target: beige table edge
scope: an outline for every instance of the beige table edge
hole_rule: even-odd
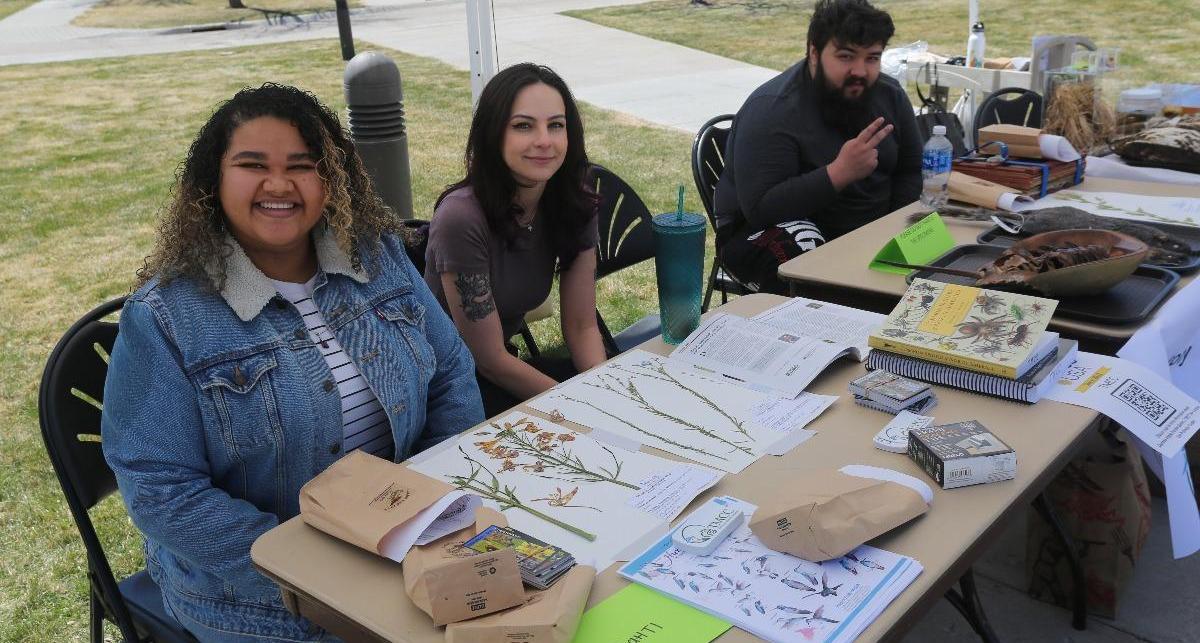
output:
[[[795,285],[797,294],[802,294],[807,285],[848,291],[846,299],[841,302],[853,306],[854,291],[898,301],[906,288],[905,276],[879,272],[867,268],[869,261],[890,240],[907,226],[906,216],[922,209],[919,203],[914,203],[781,265],[779,271],[780,278]],[[1121,192],[1154,196],[1177,196],[1200,197],[1200,187],[1099,178],[1088,178],[1073,189],[1085,191]],[[1071,337],[1090,337],[1118,341],[1127,339],[1150,318],[1145,321],[1131,324],[1109,325],[1057,317],[1051,328]],[[974,224],[946,218],[948,229],[957,244],[974,244],[979,234],[990,228],[992,224]],[[1190,282],[1194,275],[1184,275],[1175,287],[1176,292]]]
[[[865,641],[899,638],[927,608],[949,588],[1005,525],[1005,516],[1026,506],[1065,462],[1098,416],[1091,410],[1047,401],[1034,406],[938,387],[939,405],[934,412],[940,423],[979,418],[1018,452],[1018,478],[1012,481],[948,491],[936,489],[932,511],[870,544],[917,558],[926,570],[859,638]],[[444,635],[404,596],[400,566],[323,534],[295,518],[261,536],[250,552],[256,568],[326,613],[309,615],[324,625],[333,614],[354,622],[384,641],[439,641]],[[766,456],[737,475],[730,475],[700,500],[722,493],[762,503],[786,483],[788,471],[858,463],[889,467],[924,478],[924,474],[904,456],[882,452],[871,447],[871,437],[886,423],[888,416],[856,406],[846,397],[845,384],[864,369],[861,364],[843,359],[829,368],[808,390],[843,397],[810,426],[821,433],[782,457]],[[750,316],[784,299],[773,295],[750,295],[732,301],[721,310]],[[615,575],[615,564],[597,577],[589,607],[627,583]],[[755,640],[752,636],[734,627],[720,641]],[[664,355],[670,348],[657,339],[642,346]],[[652,448],[646,451],[672,457]]]

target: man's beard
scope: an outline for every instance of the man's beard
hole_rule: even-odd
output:
[[[824,122],[847,138],[855,137],[876,118],[871,109],[871,100],[876,86],[865,79],[848,79],[842,87],[832,88],[818,57],[815,61],[815,81],[818,91],[820,112]],[[857,82],[861,83],[862,91],[857,98],[847,98],[843,91]]]

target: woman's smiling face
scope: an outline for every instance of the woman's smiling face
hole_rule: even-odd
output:
[[[308,235],[321,218],[326,201],[325,186],[317,171],[317,159],[309,149],[295,126],[276,117],[264,116],[247,121],[235,129],[221,163],[219,198],[233,235],[250,258],[261,267],[264,259],[270,264],[272,257],[297,253],[301,256],[312,251]]]
[[[509,169],[520,184],[530,186],[546,183],[563,164],[568,143],[564,98],[552,87],[543,83],[533,83],[521,89],[514,101],[503,142],[503,158]]]

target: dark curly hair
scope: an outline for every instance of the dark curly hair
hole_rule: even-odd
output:
[[[567,147],[563,164],[547,183],[539,205],[541,211],[553,213],[545,219],[561,272],[568,268],[581,251],[592,247],[584,233],[586,227],[596,215],[597,205],[596,193],[587,185],[589,161],[586,153],[582,118],[567,84],[551,68],[531,63],[520,63],[502,70],[489,81],[482,92],[469,131],[465,155],[466,177],[448,186],[436,201],[435,208],[454,190],[469,186],[486,216],[490,230],[511,242],[517,234],[517,219],[523,212],[514,200],[518,184],[503,157],[503,143],[514,103],[519,92],[530,84],[543,83],[557,90],[564,102],[567,134]]]
[[[873,7],[867,0],[819,0],[815,5],[807,36],[807,44],[819,54],[832,39],[837,45],[853,45],[865,47],[881,43],[885,48],[894,33],[894,24],[888,12]]]
[[[234,131],[241,125],[256,118],[269,116],[292,123],[317,160],[317,171],[328,199],[322,216],[341,249],[347,253],[356,269],[365,269],[379,253],[379,238],[386,233],[404,234],[398,219],[378,196],[349,137],[336,116],[311,93],[290,86],[267,83],[258,88],[244,88],[216,109],[199,131],[178,171],[171,199],[161,216],[154,250],[137,273],[138,287],[157,275],[164,283],[181,276],[194,279],[210,290],[223,288],[228,250],[225,245],[228,226],[219,198],[222,160]]]

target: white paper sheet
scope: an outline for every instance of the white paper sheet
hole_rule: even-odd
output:
[[[398,562],[402,560],[414,545],[424,545],[445,535],[464,528],[475,522],[475,509],[481,505],[480,497],[458,490],[450,492],[434,503],[388,533],[379,544],[379,551],[382,556]]]
[[[676,515],[698,494],[721,479],[718,472],[604,444],[550,421],[514,412],[490,425],[464,434],[430,456],[409,462],[412,469],[482,495],[487,506],[502,511],[512,527],[563,548],[582,562],[602,569],[667,533],[668,522],[662,515],[677,505]],[[646,490],[638,483],[649,479],[657,481],[659,499],[670,506],[656,508],[658,515],[637,509],[627,501]],[[559,521],[596,536],[591,541],[552,521]],[[663,484],[666,477],[674,478],[673,484]]]
[[[781,329],[775,326],[724,313],[715,313],[708,318],[671,353],[672,361],[749,388],[793,398],[799,395],[830,363],[847,354],[860,360],[865,357],[854,347]]]
[[[920,494],[927,505],[931,505],[933,501],[933,492],[931,487],[922,480],[910,475],[886,468],[868,465],[847,465],[838,470],[847,475],[864,478],[893,482],[912,489]]]
[[[654,473],[636,483],[641,489],[626,501],[627,505],[669,521],[674,520],[699,494],[715,485],[723,475],[710,469],[685,465],[679,465],[668,469]]]
[[[754,321],[770,325],[797,334],[856,347],[864,360],[869,351],[868,340],[870,333],[879,328],[886,319],[886,315],[801,297],[795,297],[750,318]]]
[[[1077,160],[1082,157],[1080,154],[1065,137],[1042,133],[1038,138],[1039,148],[1044,158],[1052,160],[1067,162]]]
[[[784,433],[790,432],[806,425],[818,416],[839,398],[834,396],[807,393],[803,393],[795,399],[786,398],[768,397],[753,405],[750,409],[752,422],[760,426]]]
[[[776,453],[810,437],[812,433],[797,428],[785,433],[755,424],[751,408],[771,395],[705,376],[662,356],[635,349],[627,352],[588,372],[571,379],[526,404],[553,417],[560,417],[609,434],[623,437],[723,471],[736,473],[763,455]]]
[[[1137,331],[1118,353],[1119,357],[1138,363],[1173,383],[1194,399],[1200,396],[1200,354],[1191,357],[1192,348],[1200,341],[1200,329],[1194,321],[1200,317],[1200,282],[1194,281],[1168,300],[1150,322]],[[1163,481],[1166,491],[1174,558],[1181,558],[1200,551],[1200,509],[1197,505],[1186,451],[1168,459],[1149,449],[1144,442],[1137,441],[1137,446],[1151,469]]]
[[[1039,209],[1064,206],[1074,207],[1098,215],[1131,220],[1150,221],[1196,226],[1200,226],[1200,198],[1165,196],[1152,196],[1112,192],[1086,192],[1081,190],[1065,189],[1045,196],[1037,200],[1030,209]]]
[[[619,569],[620,575],[731,622],[757,636],[770,641],[842,642],[854,640],[923,570],[914,559],[864,545],[837,560],[815,563],[766,548],[744,524],[732,533],[711,555],[703,556],[687,553],[675,547],[668,536]],[[738,506],[749,516],[756,507],[724,496],[709,502]]]
[[[907,453],[909,431],[933,425],[934,417],[916,414],[906,410],[902,410],[882,429],[877,433],[873,440],[874,445],[882,450],[894,453]]]
[[[1079,352],[1076,361],[1044,397],[1092,409],[1119,423],[1153,449],[1167,457],[1175,456],[1182,449],[1185,442],[1200,429],[1200,404],[1155,373],[1138,364],[1118,358]]]

